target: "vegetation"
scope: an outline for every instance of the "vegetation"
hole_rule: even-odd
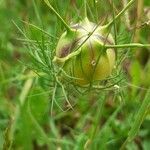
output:
[[[68,150],[72,149],[79,150],[120,150],[150,150],[150,145],[150,75],[150,0],[124,0],[120,1],[116,0],[103,1],[89,0],[20,0],[13,1],[7,0],[0,0],[0,106],[0,149],[29,150],[53,150],[57,149]],[[90,56],[92,51],[95,57]],[[89,33],[89,28],[92,28]]]

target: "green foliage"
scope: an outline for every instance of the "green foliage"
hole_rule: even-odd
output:
[[[68,150],[73,149],[78,150],[83,149],[102,150],[109,149],[114,150],[122,148],[137,150],[140,149],[149,150],[150,132],[150,114],[149,110],[150,106],[150,75],[150,69],[149,48],[144,45],[150,44],[149,33],[149,26],[145,24],[139,28],[139,42],[144,44],[133,49],[130,44],[123,48],[115,48],[117,55],[116,65],[110,77],[100,83],[100,87],[88,87],[82,88],[61,79],[60,73],[67,75],[63,70],[57,68],[52,61],[55,55],[55,51],[58,40],[65,30],[64,24],[46,5],[43,0],[18,0],[14,1],[6,0],[0,0],[0,99],[0,149],[28,150],[41,149],[55,150],[56,149]],[[106,24],[114,19],[113,13],[116,16],[123,8],[123,3],[114,0],[114,9],[110,1],[106,1],[86,0],[86,7],[83,0],[49,0],[50,4],[54,7],[58,14],[66,21],[65,23],[69,26],[81,21],[85,17],[83,13],[86,8],[89,20],[102,25]],[[122,45],[134,42],[135,25],[136,19],[136,10],[135,6],[139,4],[132,3],[133,6],[127,10],[130,20],[130,30],[126,23],[125,15],[123,15],[115,21],[116,27],[114,27],[114,21],[110,31],[118,45]],[[148,21],[148,17],[145,13],[141,20],[141,24]],[[145,0],[143,10],[149,5],[149,1]]]

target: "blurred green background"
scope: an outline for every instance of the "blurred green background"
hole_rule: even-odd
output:
[[[52,94],[47,80],[30,72],[29,64],[32,64],[32,60],[28,53],[28,48],[24,38],[15,24],[26,33],[31,40],[41,40],[41,33],[38,29],[32,28],[22,22],[22,20],[33,24],[44,29],[48,33],[58,37],[65,31],[64,27],[52,12],[47,7],[42,0],[0,0],[0,149],[9,149],[11,144],[11,149],[18,150],[38,150],[57,149],[68,150],[73,149],[78,150],[86,149],[86,145],[89,149],[104,150],[102,149],[118,150],[127,137],[129,130],[140,107],[144,98],[146,92],[150,87],[150,48],[141,48],[130,50],[126,49],[120,50],[120,58],[126,56],[121,65],[124,73],[125,85],[119,84],[120,89],[113,91],[99,92],[99,94],[90,93],[90,95],[81,95],[76,98],[74,110],[63,111],[54,105],[52,117],[50,113],[51,98]],[[117,33],[118,43],[122,44],[130,42],[139,42],[145,44],[150,44],[150,26],[148,22],[150,19],[150,0],[137,0],[127,14],[123,16],[116,22],[117,26]],[[82,19],[83,11],[83,0],[51,0],[50,2],[57,11],[69,24],[77,22]],[[146,110],[143,123],[138,133],[132,142],[127,143],[126,149],[131,150],[150,150],[150,112]],[[95,1],[89,0],[87,3],[87,10],[90,21],[97,22],[103,20],[107,17],[106,22],[112,19],[112,7],[110,1]],[[115,13],[119,12],[127,1],[122,1],[114,0],[115,9]],[[95,127],[98,119],[98,130],[94,137],[92,145],[87,142]],[[58,40],[46,37],[46,41],[52,43],[50,48],[54,50]],[[102,107],[101,118],[98,114],[101,103],[106,98],[106,103]],[[64,101],[58,100],[62,107],[66,105]],[[16,124],[13,122],[17,118]],[[13,134],[13,143],[11,138]],[[30,80],[34,78],[34,81]]]

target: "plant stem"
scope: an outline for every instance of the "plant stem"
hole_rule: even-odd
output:
[[[136,43],[131,43],[129,44],[114,45],[105,45],[106,48],[134,48],[138,47],[143,48],[150,47],[150,44],[146,44]]]
[[[36,29],[49,36],[50,37],[57,39],[59,38],[49,33],[42,29],[31,23],[25,21],[21,21],[24,23]]]
[[[111,0],[113,13],[113,18],[114,22],[113,26],[114,34],[115,45],[117,45],[117,29],[116,25],[115,14],[114,6],[114,2],[115,1]],[[116,61],[118,57],[118,55],[117,48],[115,49],[116,55]]]
[[[130,7],[133,3],[135,0],[133,0],[129,1],[129,2],[123,10],[116,16],[115,17],[112,21],[105,25],[107,29],[108,28],[114,23],[115,19],[116,20]]]
[[[97,4],[97,0],[93,0],[94,3],[95,13],[96,22],[98,22],[98,13]]]
[[[134,36],[133,41],[135,42],[139,42],[140,38],[140,28],[135,28],[141,25],[141,23],[142,19],[141,19],[143,15],[143,11],[144,7],[143,9],[144,1],[145,0],[137,0],[136,5],[137,10],[136,11],[136,16],[135,25]]]
[[[27,97],[33,84],[34,78],[32,77],[27,80],[26,81],[19,97],[19,101],[20,105],[18,104],[16,108],[16,112],[15,113],[13,122],[11,126],[10,133],[10,138],[11,142],[9,148],[10,150],[11,148],[13,143],[14,137],[14,136],[16,129],[17,122],[20,116],[21,112],[21,108],[24,104]],[[29,76],[31,74],[32,76],[33,72],[29,72]]]
[[[33,6],[35,13],[36,16],[38,21],[40,24],[41,26],[42,24],[42,22],[41,17],[40,17],[38,8],[35,2],[35,0],[32,0]]]
[[[150,100],[149,102],[150,98],[149,100],[150,96],[150,88],[149,88],[144,99],[142,104],[139,110],[140,111],[138,111],[132,126],[130,130],[127,138],[123,144],[122,145],[120,149],[120,150],[124,150],[127,143],[133,140],[137,133],[140,128],[141,125],[145,117],[147,112],[150,105]]]
[[[134,48],[139,47],[137,48],[141,47],[139,48],[145,48],[150,47],[150,44],[146,44],[134,43],[129,43],[131,44],[127,44],[115,45],[104,45],[104,47],[108,49],[109,48]],[[53,60],[53,62],[57,62],[57,61],[61,63],[62,63],[73,57],[78,55],[78,53],[79,55],[81,51],[80,47],[79,49],[71,53],[65,57],[61,58],[55,56]]]
[[[130,23],[129,12],[128,9],[125,13],[124,18],[125,23],[129,30],[131,27],[130,28]],[[127,0],[123,0],[123,6],[125,7],[127,4]]]
[[[98,127],[100,119],[101,119],[103,108],[107,98],[105,97],[104,97],[101,102],[99,107],[98,110],[96,118],[95,127],[93,131],[91,136],[91,140],[93,140],[96,134]]]
[[[56,82],[61,86],[62,90],[63,93],[66,101],[72,110],[73,110],[73,108],[71,104],[68,99],[67,95],[65,91],[65,89],[63,85],[59,80],[57,76],[56,78]]]
[[[53,11],[54,14],[58,17],[65,27],[68,32],[71,32],[72,31],[68,24],[64,21],[64,20],[57,12],[51,5],[48,0],[44,0],[44,1],[50,9],[52,11]]]
[[[28,113],[31,120],[34,125],[35,129],[37,130],[41,137],[41,139],[42,139],[46,142],[50,149],[51,145],[52,142],[57,143],[63,144],[72,145],[72,143],[64,139],[49,138],[48,136],[38,122],[32,113],[31,108],[30,100],[28,100]]]
[[[97,115],[95,117],[95,121],[96,119],[94,126],[94,128],[90,137],[86,142],[84,146],[84,149],[88,149],[91,144],[92,146],[92,143],[96,134],[98,131],[99,123],[101,119],[102,114],[104,106],[105,103],[107,98],[106,97],[105,95],[101,100],[100,102],[101,102],[99,107],[98,105]]]
[[[87,18],[87,9],[86,4],[86,0],[84,0],[84,18]]]

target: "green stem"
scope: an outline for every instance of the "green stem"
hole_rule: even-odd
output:
[[[150,47],[150,44],[146,44],[136,43],[129,43],[131,44],[127,44],[115,45],[105,45],[106,48],[134,48],[138,47],[139,48],[143,48]]]
[[[87,9],[86,4],[86,0],[84,0],[84,18],[87,18]]]
[[[99,124],[101,123],[99,123],[101,119],[102,114],[105,102],[106,102],[107,98],[105,96],[101,99],[100,103],[101,102],[99,107],[98,105],[97,115],[95,116],[95,120],[96,120],[94,124],[94,127],[90,137],[86,142],[84,146],[84,149],[88,149],[90,146],[91,144],[92,146],[92,142],[93,142],[96,135],[97,132],[98,134]]]
[[[40,134],[41,138],[42,139],[46,142],[50,149],[51,145],[51,143],[56,143],[57,145],[57,143],[61,144],[72,145],[72,143],[64,139],[62,139],[56,138],[58,139],[54,138],[49,138],[45,132],[36,119],[33,115],[31,109],[30,99],[29,101],[28,99],[28,113],[31,120],[35,128],[38,132]]]
[[[52,11],[53,11],[54,14],[58,17],[65,27],[68,32],[69,32],[73,31],[71,29],[68,25],[63,19],[51,5],[48,0],[44,0],[44,1],[50,9]]]
[[[56,76],[56,82],[61,86],[62,90],[63,93],[66,101],[72,110],[73,110],[73,108],[71,104],[68,99],[67,95],[65,91],[65,89],[63,85]]]
[[[32,0],[33,6],[35,13],[36,16],[38,21],[40,24],[41,25],[42,25],[41,16],[40,18],[39,11],[35,2],[35,0]]]
[[[136,0],[133,0],[129,1],[129,2],[123,10],[115,17],[112,21],[105,25],[107,29],[108,28],[114,23],[115,19],[116,20],[130,7],[134,2]]]
[[[122,145],[120,149],[120,150],[124,150],[127,144],[127,143],[132,141],[136,135],[138,131],[139,130],[142,123],[143,122],[147,112],[150,105],[150,100],[149,102],[150,98],[149,100],[150,94],[150,87],[149,90],[148,90],[141,106],[139,110],[140,111],[138,111],[132,126],[130,130],[127,138],[123,144]]]
[[[27,97],[32,87],[34,79],[32,77],[27,80],[26,81],[24,85],[20,95],[19,97],[19,101],[20,105],[17,105],[16,110],[14,115],[14,119],[12,125],[11,124],[10,135],[11,142],[9,148],[10,150],[11,148],[13,143],[15,131],[16,131],[16,128],[18,120],[21,114],[21,108],[25,103]],[[33,72],[29,72],[29,76],[31,74],[32,76]]]
[[[97,23],[98,21],[98,11],[97,6],[96,2],[97,4],[96,0],[93,0],[94,4],[95,12],[95,17]]]
[[[115,45],[105,45],[104,47],[108,49],[109,48],[137,48],[135,47],[141,48],[145,48],[150,47],[150,44],[145,44],[135,43],[131,43],[129,44]],[[61,58],[60,58],[56,56],[54,57],[53,62],[58,62],[62,63],[68,60],[73,57],[78,55],[78,53],[79,55],[81,51],[80,47],[79,49],[71,53],[65,57]]]
[[[106,101],[106,97],[104,97],[100,104],[101,105],[97,107],[99,107],[98,110],[96,118],[95,127],[93,131],[91,137],[92,142],[97,132],[99,124],[99,122],[101,118],[104,106],[104,105]]]
[[[116,25],[115,14],[114,5],[114,1],[112,0],[112,4],[113,16],[114,24],[113,25],[114,35],[115,45],[117,45],[117,29]],[[115,49],[116,55],[116,59],[117,61],[118,55],[117,48]]]
[[[2,85],[7,83],[11,83],[11,82],[25,80],[31,78],[35,78],[39,76],[45,76],[45,73],[41,73],[43,72],[37,74],[35,73],[24,75],[18,75],[18,76],[7,79],[3,80],[1,83]]]
[[[53,35],[38,27],[33,24],[30,23],[25,21],[21,20],[22,22],[36,29],[49,36],[50,37],[57,39],[59,38],[57,37],[56,37]]]

